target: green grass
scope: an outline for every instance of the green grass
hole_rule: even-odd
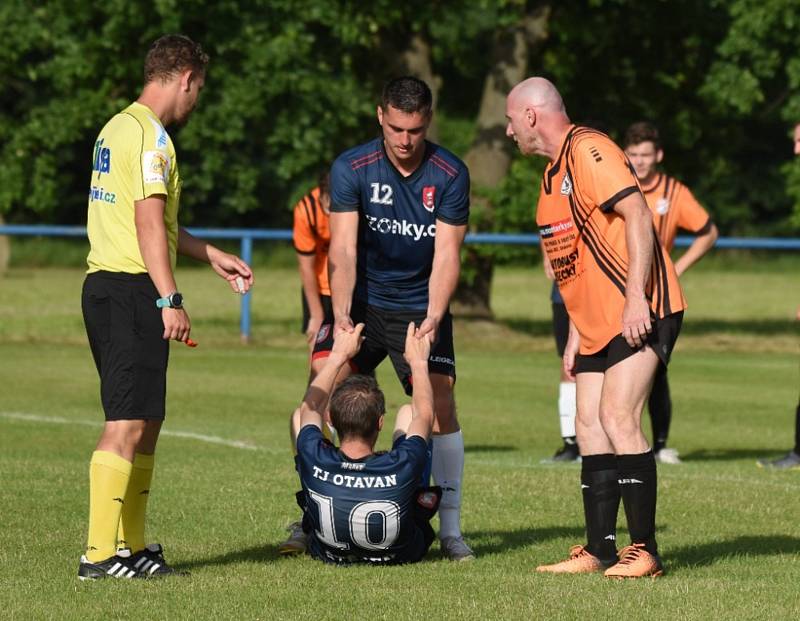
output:
[[[793,407],[797,396],[797,340],[793,314],[797,304],[797,262],[789,260],[772,270],[716,263],[689,273],[684,281],[690,306],[670,373],[676,412],[672,443],[686,458],[685,466],[660,467],[659,539],[669,575],[657,581],[609,582],[598,576],[536,576],[533,566],[560,558],[583,537],[578,468],[539,465],[559,444],[555,403],[559,368],[549,331],[548,286],[536,269],[500,269],[492,301],[497,323],[458,321],[456,327],[459,414],[467,443],[463,526],[480,559],[461,566],[440,561],[436,545],[425,563],[401,568],[330,568],[309,559],[279,559],[275,551],[287,524],[298,516],[292,495],[298,486],[289,451],[287,419],[303,392],[306,370],[305,348],[298,326],[299,292],[293,268],[261,270],[253,298],[253,344],[238,344],[238,301],[209,271],[181,270],[179,276],[200,348],[172,346],[167,421],[161,438],[148,525],[150,539],[164,542],[170,562],[193,572],[190,578],[150,582],[78,583],[75,573],[85,538],[89,457],[100,428],[98,384],[80,320],[79,295],[83,275],[79,269],[13,269],[0,283],[0,616],[4,619],[342,619],[346,618],[589,619],[659,618],[682,619],[784,619],[800,613],[800,532],[800,473],[763,472],[754,466],[755,457],[780,453],[791,445]],[[390,366],[378,373],[391,410],[404,400]],[[219,442],[246,442],[246,449]]]

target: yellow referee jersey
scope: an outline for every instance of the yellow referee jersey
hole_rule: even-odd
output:
[[[147,271],[138,246],[134,215],[134,202],[155,195],[166,196],[165,220],[170,260],[173,270],[176,263],[178,228],[177,217],[181,184],[174,145],[158,118],[147,106],[134,102],[111,119],[101,131],[94,145],[91,181],[89,191],[87,229],[91,248],[87,260],[89,273],[100,271],[143,273]]]

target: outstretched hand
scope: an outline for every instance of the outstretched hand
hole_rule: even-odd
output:
[[[254,280],[252,271],[248,265],[238,257],[228,253],[220,252],[211,259],[210,263],[215,272],[228,281],[233,291],[237,293],[244,294],[253,286]]]
[[[340,355],[344,357],[348,360],[352,359],[358,352],[363,341],[362,332],[364,328],[364,323],[359,323],[354,328],[352,332],[342,331],[335,335],[333,347],[331,353]]]
[[[404,359],[411,365],[416,362],[422,362],[427,363],[430,355],[430,351],[431,343],[430,338],[426,335],[419,335],[420,330],[415,329],[414,323],[410,322],[407,329],[407,333],[405,342]]]

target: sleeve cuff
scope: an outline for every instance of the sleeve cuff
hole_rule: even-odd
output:
[[[692,233],[697,236],[701,236],[707,234],[711,229],[713,225],[713,222],[710,216],[705,224],[699,229]]]
[[[457,226],[464,225],[468,224],[469,214],[463,217],[459,218],[451,218],[437,214],[436,219],[450,225]]]
[[[337,203],[332,202],[330,208],[331,212],[347,212],[358,211],[359,207],[359,204],[353,205],[344,205]]]
[[[599,206],[600,210],[606,213],[612,210],[615,204],[624,198],[634,193],[640,191],[638,187],[634,185],[623,189],[618,192]]]

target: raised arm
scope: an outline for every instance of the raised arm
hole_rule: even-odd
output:
[[[431,435],[434,415],[433,393],[429,375],[428,364],[430,353],[430,340],[426,338],[416,338],[415,333],[415,327],[413,322],[408,325],[405,346],[404,357],[410,366],[413,379],[414,388],[412,398],[412,418],[406,433],[407,437],[418,435],[427,441]]]
[[[439,325],[447,310],[452,296],[456,288],[460,272],[460,251],[465,237],[467,225],[452,225],[437,219],[436,226],[436,234],[431,275],[429,281],[429,300],[426,318],[417,330],[416,335],[418,337],[428,334],[431,342],[435,342]]]
[[[296,441],[297,435],[302,428],[307,425],[313,425],[321,428],[323,420],[323,414],[327,408],[337,375],[341,369],[359,350],[362,340],[361,333],[365,324],[359,324],[354,327],[353,332],[342,332],[335,337],[333,348],[323,367],[308,387],[302,402],[299,407],[299,428],[293,431],[293,441]]]
[[[613,210],[625,220],[625,229],[628,254],[628,270],[625,295],[625,302],[622,318],[622,335],[631,347],[640,347],[652,329],[650,317],[650,307],[645,296],[645,289],[652,265],[655,240],[651,213],[640,193],[634,192],[623,198],[614,205]]]
[[[343,331],[351,332],[354,328],[350,317],[352,298],[356,280],[356,255],[359,219],[358,211],[346,211],[344,212],[332,212],[330,218],[331,240],[329,250],[329,276],[331,289],[332,305],[334,313],[334,336]]]

